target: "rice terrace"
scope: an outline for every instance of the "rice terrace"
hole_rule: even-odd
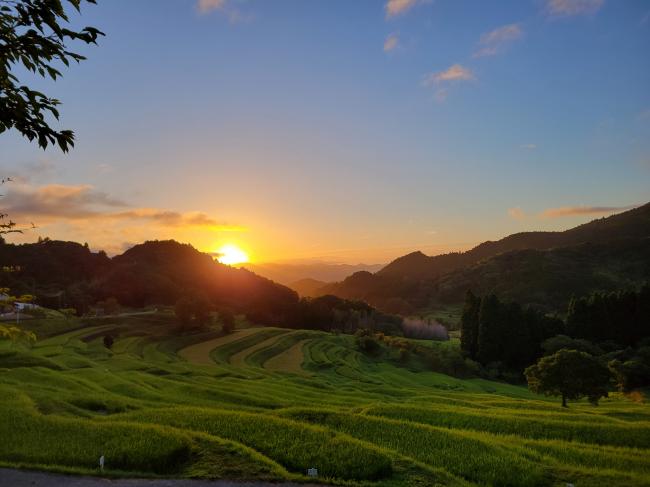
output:
[[[76,320],[53,318],[29,325],[37,330],[51,321],[61,327],[58,334],[40,340],[29,349],[4,343],[0,356],[2,406],[0,465],[97,475],[97,460],[101,454],[107,461],[102,476],[223,478],[307,481],[306,470],[317,467],[320,481],[337,485],[562,485],[568,481],[577,485],[650,485],[650,407],[615,393],[595,408],[584,400],[563,411],[556,400],[535,395],[521,387],[480,379],[461,380],[429,371],[416,361],[401,364],[387,347],[375,359],[358,352],[352,336],[277,328],[245,327],[223,336],[210,332],[179,338],[173,336],[174,319],[171,313],[153,311],[148,314],[91,320],[81,329]],[[109,351],[101,341],[106,333],[118,337]]]
[[[639,0],[0,0],[0,487],[650,487],[650,1]]]

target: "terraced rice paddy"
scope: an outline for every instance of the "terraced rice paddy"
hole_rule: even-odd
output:
[[[193,477],[306,481],[306,469],[318,468],[318,482],[349,485],[500,485],[525,486],[574,484],[578,486],[650,485],[650,406],[616,395],[594,407],[585,402],[571,403],[568,411],[561,408],[558,401],[530,394],[525,388],[482,380],[461,380],[428,371],[416,362],[402,365],[387,356],[372,359],[358,352],[352,336],[276,328],[248,328],[223,337],[214,331],[179,337],[173,336],[169,317],[151,316],[111,323],[105,320],[37,342],[32,348],[0,344],[0,466],[14,466],[79,473],[94,473],[99,455],[106,455],[106,475]],[[112,351],[105,350],[100,340],[107,331],[118,336]]]

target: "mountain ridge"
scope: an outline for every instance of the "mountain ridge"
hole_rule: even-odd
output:
[[[357,273],[340,282],[326,285],[318,292],[332,294],[349,299],[360,299],[389,312],[412,312],[426,307],[436,300],[459,300],[458,292],[441,292],[441,284],[452,282],[462,282],[460,278],[453,279],[449,276],[460,275],[482,262],[507,254],[526,251],[547,252],[547,258],[563,259],[564,253],[557,249],[574,247],[576,257],[585,247],[580,247],[588,243],[599,246],[616,248],[615,242],[627,242],[634,253],[632,261],[642,266],[642,272],[634,275],[640,280],[650,278],[650,272],[646,273],[644,263],[650,260],[650,255],[645,255],[644,244],[650,245],[646,240],[650,235],[650,202],[633,209],[589,222],[564,231],[550,232],[543,231],[519,232],[495,241],[486,241],[467,251],[428,256],[420,251],[415,251],[393,260],[377,273]],[[474,272],[472,279],[468,280],[463,293],[472,286],[485,290],[486,286],[480,285],[480,277]],[[616,256],[601,249],[602,255],[606,255],[608,260],[603,265],[617,267]],[[509,270],[504,260],[499,261],[499,274],[506,275]],[[556,298],[538,304],[554,308],[558,303]],[[602,290],[594,280],[590,286],[586,286],[585,291]],[[526,298],[519,293],[511,293],[502,288],[506,295],[515,294],[520,298]],[[612,283],[617,280],[624,282],[626,277],[617,275],[618,279],[611,279]],[[532,272],[536,269],[528,262],[527,267]],[[558,276],[563,275],[562,269],[555,269]],[[492,275],[486,275],[483,280],[490,281]],[[630,241],[637,241],[638,246],[631,245]],[[534,294],[542,293],[541,287]],[[523,299],[530,302],[536,299]],[[591,279],[588,274],[586,280]]]

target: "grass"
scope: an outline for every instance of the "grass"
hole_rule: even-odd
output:
[[[389,475],[391,471],[391,459],[372,445],[367,445],[321,427],[263,414],[211,409],[183,408],[173,408],[142,412],[129,413],[116,419],[134,421],[138,423],[170,425],[184,430],[197,431],[247,444],[295,473],[303,472],[317,464],[323,476],[346,479],[377,479]]]
[[[321,483],[383,487],[449,485],[551,486],[572,483],[578,486],[650,485],[650,408],[647,403],[615,394],[596,408],[581,400],[564,410],[556,399],[537,396],[522,387],[476,379],[462,380],[429,371],[413,362],[405,367],[357,352],[353,337],[319,332],[247,327],[224,337],[215,329],[174,337],[175,324],[168,313],[97,318],[82,329],[78,320],[69,320],[68,330],[53,318],[55,331],[32,346],[0,344],[0,465],[82,473],[96,473],[99,455],[106,455],[106,476],[147,476],[307,481],[306,468],[317,467]],[[118,337],[111,352],[100,341],[107,331]]]

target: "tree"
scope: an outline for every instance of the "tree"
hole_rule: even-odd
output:
[[[576,400],[586,396],[592,404],[597,405],[599,398],[608,396],[608,388],[611,378],[610,370],[601,361],[587,353],[575,350],[562,349],[553,355],[541,358],[538,362],[524,370],[531,391],[549,396],[562,396],[562,407],[567,407],[567,399]]]
[[[225,334],[229,334],[233,332],[235,328],[235,318],[233,313],[228,309],[221,309],[219,312],[219,318],[221,322],[222,326],[222,330]]]
[[[202,294],[194,295],[181,297],[175,304],[175,313],[180,322],[181,326],[185,328],[189,326],[192,322],[200,327],[206,324],[210,317],[210,313],[212,305],[206,296]]]
[[[542,341],[541,347],[545,355],[552,355],[562,349],[566,349],[577,350],[585,352],[595,356],[598,355],[602,355],[603,351],[598,347],[587,340],[583,339],[575,339],[565,335],[557,335]]]
[[[650,386],[650,346],[646,346],[640,348],[631,356],[626,360],[615,359],[609,362],[609,367],[615,378],[618,389],[623,392],[629,392],[635,389]]]
[[[356,336],[356,342],[359,350],[368,354],[373,355],[377,353],[381,348],[379,344],[372,336],[366,335]]]
[[[479,316],[479,324],[478,343],[477,358],[480,363],[485,364],[501,359],[502,323],[503,323],[500,302],[493,293],[484,297],[481,301]]]
[[[108,334],[103,337],[103,343],[106,348],[110,350],[110,348],[111,350],[114,343],[114,339],[112,335],[110,334]]]
[[[101,308],[106,315],[111,315],[115,314],[119,311],[120,307],[119,303],[115,297],[110,297],[96,303],[97,307]]]
[[[204,294],[200,294],[195,296],[193,300],[193,313],[195,321],[199,326],[203,326],[208,322],[210,318],[210,314],[212,306],[208,298]]]
[[[462,312],[461,321],[461,350],[471,358],[475,359],[477,355],[478,349],[479,319],[479,315],[481,299],[473,294],[471,290],[467,290],[465,304]]]
[[[179,299],[176,303],[174,309],[175,314],[183,327],[187,326],[191,322],[193,315],[193,300],[189,297],[186,296]]]
[[[70,130],[57,131],[51,127],[47,118],[51,116],[58,120],[60,101],[30,88],[19,81],[17,74],[21,69],[54,80],[61,76],[59,62],[68,67],[71,61],[79,62],[85,59],[83,55],[70,51],[67,43],[78,41],[88,44],[96,44],[98,37],[105,34],[93,27],[86,27],[78,32],[65,27],[68,17],[64,7],[66,0],[6,0],[0,0],[0,134],[13,128],[31,141],[36,140],[39,146],[44,149],[49,145],[58,145],[64,153],[74,146],[74,133]],[[74,9],[80,11],[82,1],[94,4],[97,0],[67,0]]]

